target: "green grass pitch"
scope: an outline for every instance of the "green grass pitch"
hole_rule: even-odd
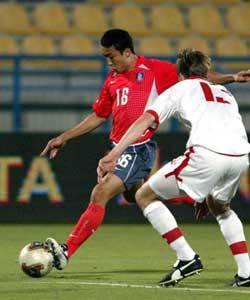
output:
[[[0,229],[1,242],[0,267],[0,300],[7,300],[96,300],[135,300],[140,299],[147,300],[199,300],[210,300],[233,299],[237,300],[250,299],[250,288],[230,288],[228,284],[236,272],[235,264],[216,224],[180,224],[181,229],[192,246],[201,256],[205,269],[199,276],[194,276],[184,280],[176,287],[166,288],[158,288],[157,283],[164,273],[170,270],[175,260],[175,256],[173,252],[168,246],[148,224],[140,225],[103,225],[98,231],[72,258],[65,271],[54,270],[46,277],[37,279],[27,277],[20,269],[18,263],[18,254],[24,245],[34,240],[42,241],[48,236],[52,236],[63,242],[73,226],[69,224],[65,225],[13,225],[1,224]],[[245,230],[248,241],[250,241],[250,225],[246,225]]]

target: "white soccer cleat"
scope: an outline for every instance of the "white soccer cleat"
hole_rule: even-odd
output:
[[[63,270],[66,266],[68,262],[68,250],[67,245],[63,244],[59,244],[55,239],[48,237],[45,242],[48,246],[53,256],[54,260],[54,262],[53,263],[55,268],[59,270]]]

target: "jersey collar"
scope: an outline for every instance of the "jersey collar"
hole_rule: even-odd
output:
[[[185,79],[199,79],[206,80],[208,79],[200,76],[194,75],[192,75],[189,77]]]
[[[137,55],[136,63],[134,69],[130,71],[122,73],[125,74],[132,74],[137,71],[137,68],[141,65],[143,65],[144,59],[144,57],[140,55]]]

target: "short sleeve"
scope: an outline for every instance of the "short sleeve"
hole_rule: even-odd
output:
[[[156,123],[160,123],[160,124],[171,117],[175,114],[178,106],[179,96],[178,98],[177,87],[175,86],[165,91],[160,95],[159,95],[153,105],[149,106],[148,110],[145,112],[147,112],[151,113],[154,117]]]
[[[112,99],[109,92],[108,85],[108,80],[106,80],[100,92],[99,96],[93,104],[92,108],[99,117],[108,118],[112,111]]]
[[[178,76],[176,65],[172,63],[158,60],[154,60],[154,70],[156,86],[158,94],[160,94],[167,89],[175,84],[179,81]]]

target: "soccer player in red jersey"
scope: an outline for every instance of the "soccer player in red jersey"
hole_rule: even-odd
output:
[[[159,94],[178,82],[176,64],[156,59],[149,59],[135,54],[132,38],[127,31],[119,29],[111,29],[104,33],[101,39],[102,53],[107,59],[110,71],[104,83],[98,98],[93,105],[93,112],[75,127],[50,140],[41,155],[49,154],[49,158],[54,158],[60,149],[70,140],[76,137],[87,133],[102,125],[111,114],[112,116],[112,126],[110,137],[113,146],[120,140],[130,126],[141,116],[148,106],[152,104]],[[139,187],[152,168],[155,158],[156,143],[150,139],[154,133],[153,129],[147,131],[141,137],[120,156],[114,173],[107,174],[105,180],[97,184],[92,191],[89,205],[80,217],[77,223],[68,237],[66,243],[61,245],[51,238],[46,239],[54,253],[56,269],[62,269],[66,266],[68,259],[97,229],[102,223],[105,213],[105,208],[110,199],[119,194],[124,193],[126,198],[134,198],[134,193],[128,193],[135,190],[135,186]],[[221,74],[210,72],[209,79],[215,83],[244,82],[250,79],[250,72],[245,71],[234,74]]]

